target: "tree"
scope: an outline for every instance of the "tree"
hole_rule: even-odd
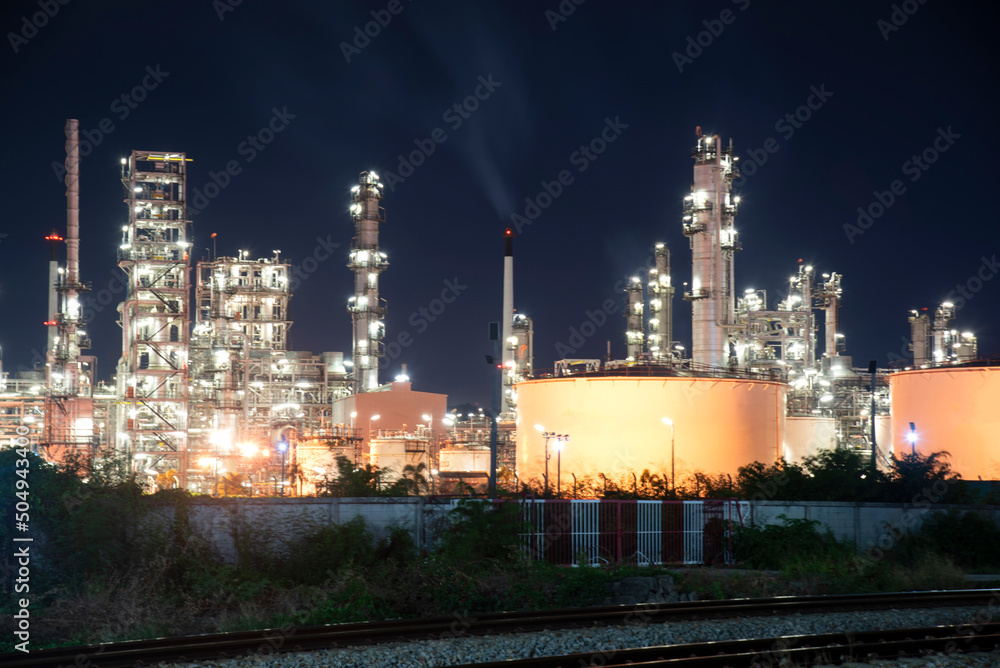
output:
[[[246,490],[243,485],[243,476],[235,472],[230,472],[225,474],[218,480],[217,485],[218,493],[222,496],[242,496],[246,494]]]
[[[335,478],[326,477],[317,487],[320,496],[347,497],[364,497],[404,495],[406,493],[384,484],[385,473],[375,465],[367,464],[362,467],[356,467],[352,461],[344,456],[338,456],[336,460],[337,474]]]

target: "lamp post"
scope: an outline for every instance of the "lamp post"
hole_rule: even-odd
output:
[[[352,434],[351,434],[353,437],[353,432],[355,425],[355,418],[357,417],[357,413],[356,411],[352,411],[350,415],[351,421],[350,426]]]
[[[915,445],[918,439],[916,431],[914,422],[909,422],[910,430],[907,435],[907,439],[911,445],[911,454],[915,456]]]
[[[535,429],[541,432],[544,442],[544,466],[544,496],[548,495],[549,488],[548,467],[548,463],[550,458],[548,450],[548,440],[556,435],[552,432],[547,432],[543,426],[539,424],[535,424]]]
[[[561,498],[561,452],[568,440],[568,436],[564,435],[557,435],[555,448],[557,452],[557,498]]]
[[[281,474],[279,490],[279,495],[283,497],[284,495],[284,474],[286,455],[288,448],[288,442],[285,436],[283,435],[277,445],[277,448],[282,454]]]
[[[671,489],[674,494],[676,490],[675,481],[675,477],[674,454],[675,450],[674,446],[675,442],[675,429],[674,424],[669,417],[663,417],[662,422],[666,425],[670,426],[671,432]]]
[[[368,427],[368,434],[369,448],[372,438],[372,422],[380,420],[380,414],[375,414],[370,417],[368,421],[369,422]]]

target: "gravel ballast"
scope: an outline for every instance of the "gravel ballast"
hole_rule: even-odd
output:
[[[221,668],[278,667],[313,668],[426,667],[580,653],[594,654],[598,664],[612,662],[615,649],[675,644],[794,635],[908,628],[963,623],[972,627],[986,620],[986,607],[946,608],[804,614],[736,619],[634,624],[618,626],[405,642],[296,653],[275,653],[267,646],[254,655],[240,658],[165,666],[217,666]],[[1000,653],[981,653],[876,662],[877,665],[933,666],[1000,666]],[[294,633],[283,640],[288,645],[295,645]]]

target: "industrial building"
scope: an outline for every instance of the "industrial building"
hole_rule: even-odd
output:
[[[977,361],[976,337],[954,328],[955,306],[945,302],[934,313],[910,312],[913,360],[900,370],[855,366],[838,325],[845,277],[798,262],[777,292],[738,286],[736,219],[740,198],[731,191],[740,160],[719,136],[697,133],[691,191],[682,202],[681,227],[691,249],[691,276],[681,296],[691,304],[692,336],[689,349],[674,338],[675,296],[671,251],[663,241],[651,245],[654,264],[646,277],[633,276],[624,289],[624,358],[556,360],[551,371],[535,368],[533,319],[515,309],[513,232],[504,232],[501,316],[495,342],[497,421],[479,414],[447,413],[447,395],[414,391],[405,370],[393,380],[378,378],[385,351],[387,306],[378,286],[390,263],[378,240],[386,218],[381,180],[365,170],[345,198],[355,234],[346,264],[355,278],[346,309],[353,340],[350,352],[290,350],[291,310],[290,261],[276,248],[269,257],[253,258],[244,250],[192,260],[187,178],[192,160],[183,152],[135,151],[122,160],[121,177],[127,214],[117,258],[127,286],[118,310],[123,349],[110,386],[96,381],[96,359],[83,353],[89,346],[79,299],[90,286],[81,280],[78,122],[66,122],[67,232],[50,234],[49,323],[44,370],[7,377],[0,362],[0,433],[6,438],[20,428],[47,458],[62,459],[74,453],[124,456],[151,487],[173,487],[218,494],[223,477],[254,494],[310,493],[336,470],[336,457],[385,469],[387,482],[419,469],[437,492],[453,490],[459,482],[483,488],[492,469],[506,486],[526,482],[568,491],[570,479],[602,477],[620,481],[648,470],[669,478],[672,487],[694,472],[733,474],[750,461],[800,460],[827,448],[848,448],[884,467],[895,452],[950,450],[955,470],[967,478],[1000,476],[1000,461],[989,446],[998,426],[992,409],[1000,395],[1000,368]]]

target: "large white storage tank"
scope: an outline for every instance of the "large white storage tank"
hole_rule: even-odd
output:
[[[815,455],[821,450],[831,450],[837,448],[837,428],[836,421],[833,417],[811,416],[789,416],[786,418],[784,458],[791,463],[801,464],[805,457]]]
[[[472,446],[446,448],[440,450],[438,454],[438,468],[441,473],[481,473],[488,476],[490,465],[491,452],[489,446],[470,445]]]
[[[668,479],[671,472],[671,426],[663,422],[664,417],[673,422],[675,475],[678,485],[692,472],[735,475],[739,467],[754,461],[773,462],[783,455],[787,385],[781,382],[730,378],[646,377],[607,376],[536,379],[517,384],[519,410],[516,449],[517,473],[521,481],[541,483],[545,468],[545,438],[534,426],[542,426],[545,431],[569,436],[569,441],[557,457],[554,441],[549,443],[549,487],[556,485],[556,466],[560,463],[564,490],[573,473],[578,477],[602,474],[614,480],[647,469]]]
[[[408,464],[416,467],[423,463],[425,470],[421,473],[428,480],[431,474],[429,444],[427,439],[402,432],[396,433],[381,432],[377,437],[370,441],[370,463],[375,466],[385,471],[384,481],[391,483],[401,478],[404,469]]]
[[[967,367],[963,366],[908,370],[890,374],[888,380],[890,388],[892,436],[895,453],[906,453],[912,451],[909,440],[910,422],[914,423],[917,436],[915,450],[924,455],[939,451],[949,451],[951,455],[949,462],[953,470],[969,480],[1000,480],[1000,367]]]

